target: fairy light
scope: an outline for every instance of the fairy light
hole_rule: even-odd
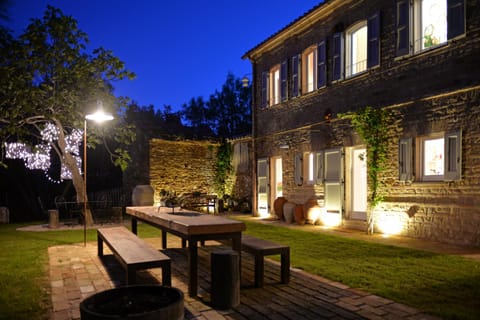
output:
[[[50,155],[53,143],[58,140],[60,132],[58,128],[52,123],[47,123],[44,128],[40,131],[43,143],[41,143],[32,147],[20,142],[9,143],[5,143],[5,151],[6,158],[13,159],[19,159],[23,160],[26,167],[32,170],[43,170],[46,176],[50,182],[60,183],[64,180],[72,179],[72,174],[68,168],[62,163],[59,181],[54,179],[48,174],[51,164]],[[65,148],[65,152],[71,154],[74,158],[81,175],[82,160],[80,156],[80,150],[79,146],[82,141],[83,135],[83,130],[77,129],[73,129],[71,133],[65,136],[66,147]]]

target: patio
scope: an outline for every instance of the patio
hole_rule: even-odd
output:
[[[311,275],[297,269],[292,269],[290,283],[286,285],[279,283],[279,263],[267,259],[265,267],[265,286],[261,288],[253,288],[253,258],[248,254],[242,253],[242,274],[241,303],[238,307],[224,311],[216,310],[210,307],[210,252],[219,249],[219,243],[212,241],[207,242],[205,247],[199,248],[199,295],[195,298],[188,297],[187,266],[186,250],[181,249],[180,239],[169,235],[168,240],[170,249],[164,251],[172,260],[172,285],[185,293],[185,319],[436,319],[413,308],[365,292],[359,291],[321,277]],[[96,242],[89,242],[85,248],[82,244],[49,247],[49,270],[53,310],[50,318],[55,320],[80,319],[79,304],[85,298],[95,293],[124,284],[124,271],[112,255],[98,259]],[[161,269],[151,269],[138,273],[138,283],[160,284]],[[161,248],[161,237],[145,239],[157,248]]]

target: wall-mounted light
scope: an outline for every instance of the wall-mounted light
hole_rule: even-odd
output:
[[[245,74],[242,79],[241,82],[242,80],[242,87],[246,88],[247,87],[248,87],[250,83],[250,78],[249,80],[248,75],[251,75],[251,73],[247,73],[249,74]]]

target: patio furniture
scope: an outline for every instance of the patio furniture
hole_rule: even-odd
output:
[[[254,256],[254,270],[255,268],[254,285],[258,288],[263,287],[264,279],[264,256],[273,255],[281,254],[281,283],[285,284],[289,282],[290,274],[290,250],[289,246],[284,245],[247,235],[242,235],[241,246],[243,251],[250,253]]]
[[[170,258],[139,238],[133,233],[124,227],[112,227],[110,228],[100,228],[97,230],[98,250],[98,256],[103,256],[103,243],[107,244],[119,262],[126,270],[126,281],[127,285],[134,284],[136,279],[136,270],[143,269],[154,268],[158,267],[162,268],[162,283],[166,286],[171,286],[171,269]]]
[[[242,222],[215,215],[210,215],[192,211],[176,210],[173,214],[171,209],[163,207],[151,207],[126,207],[127,214],[131,216],[132,232],[137,234],[137,221],[141,221],[161,229],[162,233],[162,247],[167,248],[167,233],[173,234],[181,238],[183,243],[188,242],[189,283],[189,296],[196,296],[198,289],[198,242],[209,240],[232,240],[232,249],[240,253],[241,247],[241,234],[246,228],[245,224]]]

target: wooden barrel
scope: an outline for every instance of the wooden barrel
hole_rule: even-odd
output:
[[[100,292],[85,299],[80,303],[80,310],[81,320],[119,319],[129,319],[142,320],[159,319],[184,320],[184,297],[182,292],[176,288],[157,285],[136,285],[120,287]]]

